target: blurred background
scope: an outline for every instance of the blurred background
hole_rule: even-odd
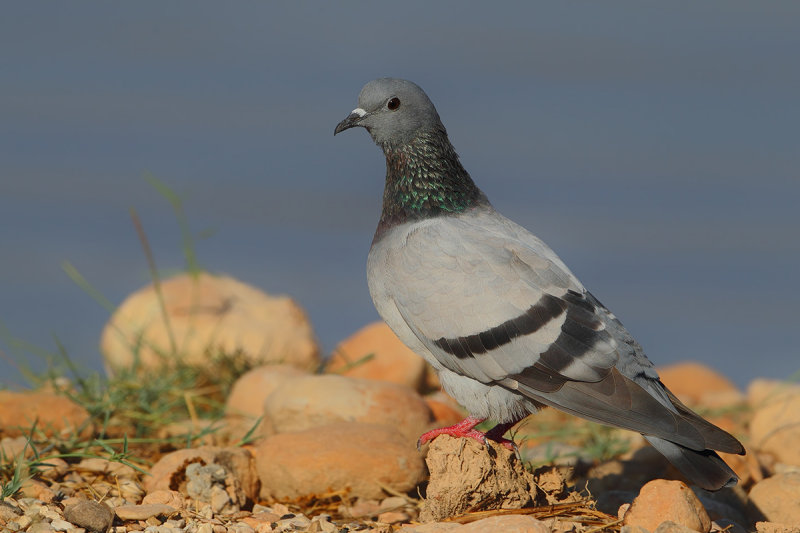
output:
[[[307,310],[325,352],[363,325],[377,319],[365,282],[365,261],[379,213],[384,173],[384,158],[362,129],[333,138],[333,127],[353,109],[363,83],[380,76],[405,77],[421,85],[435,103],[466,168],[500,211],[535,232],[553,247],[590,290],[622,319],[657,365],[695,359],[718,369],[742,386],[755,376],[783,378],[800,369],[798,286],[800,214],[800,2],[722,1],[697,3],[571,2],[530,3],[404,2],[395,3],[129,2],[5,2],[0,26],[0,387],[22,384],[17,365],[45,368],[37,349],[54,352],[57,338],[76,362],[90,370],[101,369],[98,339],[109,314],[63,272],[66,260],[115,305],[151,280],[128,210],[138,211],[163,274],[184,267],[178,224],[168,202],[142,177],[150,172],[180,194],[192,228],[201,265],[210,271],[227,273],[272,293],[291,295]]]

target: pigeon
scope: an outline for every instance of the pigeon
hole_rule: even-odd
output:
[[[386,156],[386,175],[381,214],[367,260],[368,287],[378,313],[402,342],[433,366],[444,390],[463,406],[470,415],[460,424],[423,433],[420,444],[443,434],[512,444],[502,436],[524,417],[548,406],[594,422],[639,432],[693,483],[710,491],[737,484],[737,476],[716,451],[744,455],[745,449],[736,438],[691,411],[661,382],[652,362],[617,317],[590,293],[547,244],[494,209],[462,165],[433,104],[421,87],[403,79],[381,78],[367,83],[359,94],[357,107],[335,127],[334,135],[354,127],[364,127]],[[474,428],[487,419],[497,424],[484,434]]]

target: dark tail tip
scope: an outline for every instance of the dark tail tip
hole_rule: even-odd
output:
[[[684,474],[689,481],[706,490],[715,491],[725,487],[732,487],[736,485],[739,479],[735,472],[723,461],[715,451],[711,450],[696,451],[657,437],[644,435],[646,439],[675,466]]]

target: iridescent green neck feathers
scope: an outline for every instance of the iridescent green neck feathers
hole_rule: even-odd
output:
[[[477,187],[461,164],[442,126],[419,134],[409,142],[396,146],[382,145],[386,158],[387,171],[381,218],[378,228],[378,234],[393,226],[407,221],[461,213],[471,207],[488,203],[486,197]]]

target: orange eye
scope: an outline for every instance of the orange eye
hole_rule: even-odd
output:
[[[392,97],[387,103],[387,107],[388,109],[393,111],[397,110],[400,106],[400,102],[399,98],[395,97]]]

